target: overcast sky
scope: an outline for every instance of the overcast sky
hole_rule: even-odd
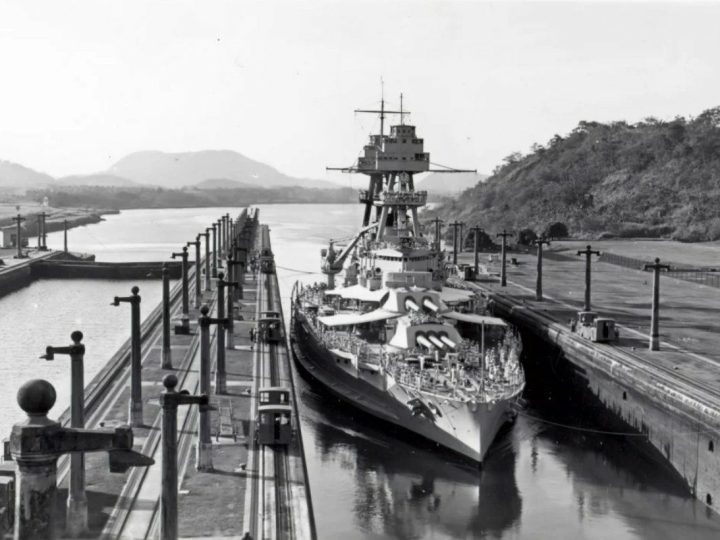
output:
[[[353,113],[354,108],[378,105],[382,76],[386,97],[395,107],[401,91],[433,162],[489,172],[507,155],[571,130],[581,120],[639,120],[651,115],[666,120],[678,115],[692,116],[720,103],[720,3],[591,3],[388,1],[369,2],[297,0],[288,3],[231,1],[49,1],[2,0],[0,12],[0,157],[56,176],[104,170],[126,154],[140,150],[185,151],[207,149],[233,149],[292,175],[348,182],[347,177],[325,172],[325,165],[351,165],[370,131],[377,131],[378,120]]]

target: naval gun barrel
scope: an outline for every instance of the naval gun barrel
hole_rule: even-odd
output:
[[[423,335],[419,334],[416,337],[416,342],[420,345],[430,350],[434,348],[433,344]]]
[[[437,313],[439,309],[438,305],[434,303],[431,299],[427,298],[426,297],[423,301],[423,305],[427,308]]]
[[[440,336],[440,340],[447,345],[453,349],[457,348],[456,347],[456,344],[446,336],[445,335],[441,335],[443,336]]]
[[[406,298],[405,301],[405,305],[406,309],[418,312],[419,310],[420,312],[420,308],[416,302],[411,298]]]
[[[445,348],[445,344],[437,337],[433,335],[429,335],[428,338],[438,349],[443,349]]]

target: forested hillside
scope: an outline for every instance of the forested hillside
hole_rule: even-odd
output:
[[[667,237],[687,241],[720,240],[720,109],[715,107],[690,120],[679,117],[669,123],[649,118],[637,124],[582,122],[567,136],[555,136],[546,146],[534,145],[529,155],[509,155],[487,181],[465,191],[455,199],[447,201],[436,210],[441,216],[487,227],[493,230],[504,227],[517,230],[529,227],[541,233],[551,222],[564,222],[573,236]]]

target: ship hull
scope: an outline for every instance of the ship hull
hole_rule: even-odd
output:
[[[433,404],[435,414],[422,415],[407,404],[421,395],[397,384],[385,390],[359,379],[336,366],[336,358],[315,336],[302,313],[294,312],[291,325],[291,344],[296,363],[301,373],[334,396],[360,410],[404,432],[410,432],[477,463],[482,462],[497,433],[510,416],[512,399],[501,400],[491,404],[479,403],[472,406],[465,404],[455,404],[427,401]]]

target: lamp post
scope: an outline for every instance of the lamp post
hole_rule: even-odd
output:
[[[504,229],[501,233],[497,233],[496,237],[502,237],[501,248],[501,287],[507,287],[506,266],[506,251],[507,237],[515,234],[511,231],[507,231]]]
[[[141,298],[139,295],[139,287],[135,286],[131,289],[132,296],[126,297],[115,297],[111,305],[118,306],[122,303],[130,303],[131,307],[131,396],[129,404],[129,412],[130,424],[135,427],[143,426],[143,408],[142,397],[141,374],[142,367],[141,362],[140,308]]]
[[[660,264],[660,259],[656,258],[653,264],[648,264],[644,265],[644,270],[653,269],[653,291],[652,304],[651,327],[651,333],[649,345],[649,350],[654,351],[660,350],[659,321],[659,297],[660,275],[660,270],[669,270],[671,266],[664,264]]]
[[[600,255],[600,252],[592,250],[590,245],[587,245],[585,250],[577,251],[577,256],[585,255],[586,259],[585,272],[585,288],[584,311],[591,311],[591,266],[592,262],[591,257],[593,255]]]
[[[178,334],[190,334],[189,317],[189,294],[188,271],[188,247],[183,245],[182,252],[172,252],[172,258],[181,257],[182,271],[182,306],[181,325],[175,327],[175,332]]]
[[[71,428],[84,428],[84,361],[85,347],[82,343],[83,335],[81,331],[74,331],[71,335],[72,345],[60,347],[46,346],[46,354],[40,357],[49,361],[55,360],[55,355],[69,355],[71,364]],[[80,452],[72,452],[70,459],[70,482],[68,494],[66,513],[66,528],[69,536],[76,537],[87,531],[88,525],[88,508],[85,487],[84,453]]]
[[[547,240],[544,236],[532,241],[537,247],[537,266],[536,289],[536,300],[541,301],[543,300],[542,280],[543,262],[543,245],[550,245],[550,240]]]
[[[208,394],[192,395],[186,390],[179,392],[175,390],[179,379],[173,374],[168,374],[163,379],[164,390],[159,397],[162,410],[162,425],[161,429],[162,453],[161,490],[160,513],[160,539],[165,540],[174,540],[178,538],[178,501],[177,430],[177,410],[179,405],[191,405],[196,404],[202,407],[208,404]]]

